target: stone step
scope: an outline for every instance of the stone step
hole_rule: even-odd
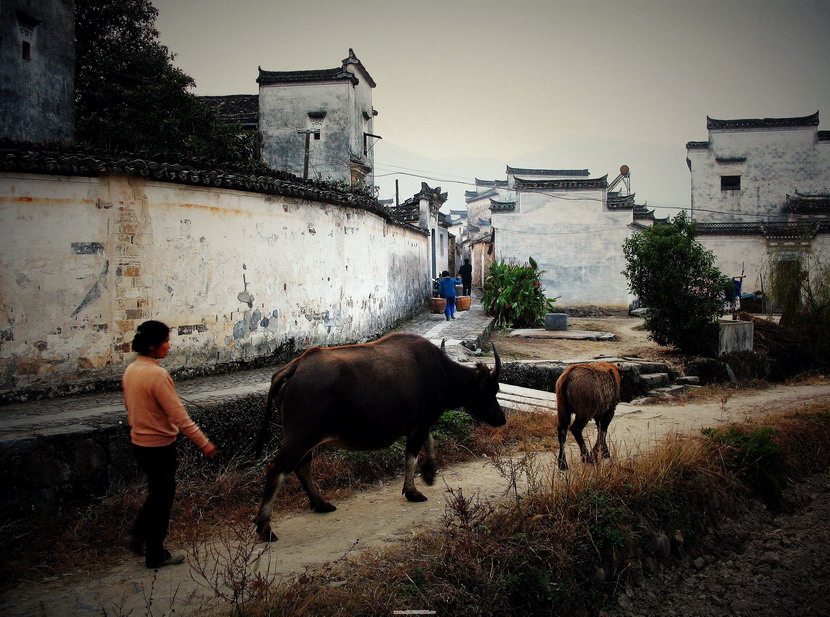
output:
[[[690,385],[694,385],[696,386],[700,384],[700,378],[697,376],[681,376],[675,379],[675,384]]]
[[[671,382],[668,373],[662,372],[658,373],[651,373],[641,374],[640,377],[641,382],[649,389],[653,389],[668,386]]]
[[[687,384],[676,384],[652,389],[648,393],[649,396],[655,396],[660,397],[671,396],[684,393],[695,387]]]

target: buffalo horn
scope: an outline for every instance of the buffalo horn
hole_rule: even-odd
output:
[[[492,344],[494,353],[495,361],[495,366],[494,377],[497,382],[500,376],[501,362],[495,345]]]

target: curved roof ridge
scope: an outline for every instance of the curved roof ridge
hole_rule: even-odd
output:
[[[733,129],[764,128],[812,126],[819,126],[819,111],[814,112],[816,113],[807,116],[797,117],[773,118],[747,119],[733,119],[729,120],[713,119],[707,115],[707,129],[711,130],[716,129]]]
[[[576,169],[564,170],[525,168],[512,167],[508,165],[505,173],[514,175],[518,174],[527,175],[539,175],[562,176],[590,176],[590,173],[588,169]]]

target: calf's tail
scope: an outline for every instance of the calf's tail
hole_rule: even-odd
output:
[[[293,362],[273,375],[268,393],[266,398],[264,418],[257,436],[255,444],[255,454],[257,458],[261,455],[264,445],[268,428],[279,393],[289,378],[293,375],[296,370],[296,362]]]

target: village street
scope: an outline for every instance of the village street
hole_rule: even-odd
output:
[[[274,544],[256,544],[251,532],[251,565],[275,580],[345,558],[401,540],[431,525],[440,524],[449,490],[490,500],[503,499],[510,489],[510,484],[489,461],[479,460],[439,471],[434,487],[422,488],[430,500],[420,504],[407,503],[400,495],[400,479],[396,478],[338,503],[336,512],[324,515],[308,513],[274,519],[274,528],[280,539]],[[212,570],[210,551],[205,547],[200,558],[188,555],[189,564],[161,569],[157,573],[147,570],[138,559],[130,558],[115,567],[103,571],[71,572],[25,583],[7,593],[0,604],[2,615],[82,616],[105,613],[109,615],[159,615],[193,613],[216,603],[211,590],[194,574],[193,565],[200,559],[200,566]],[[611,448],[616,459],[639,455],[666,435],[697,432],[700,428],[749,419],[821,401],[830,401],[830,381],[807,385],[779,386],[757,392],[736,394],[725,402],[714,400],[684,405],[660,405],[636,406],[621,404],[610,430]],[[547,468],[542,477],[559,478],[558,474],[549,470],[554,452],[539,452],[536,463]],[[229,545],[222,543],[214,547],[220,555]],[[573,460],[575,446],[569,441],[570,454]],[[590,442],[594,434],[585,432]],[[152,612],[147,610],[152,598]]]

